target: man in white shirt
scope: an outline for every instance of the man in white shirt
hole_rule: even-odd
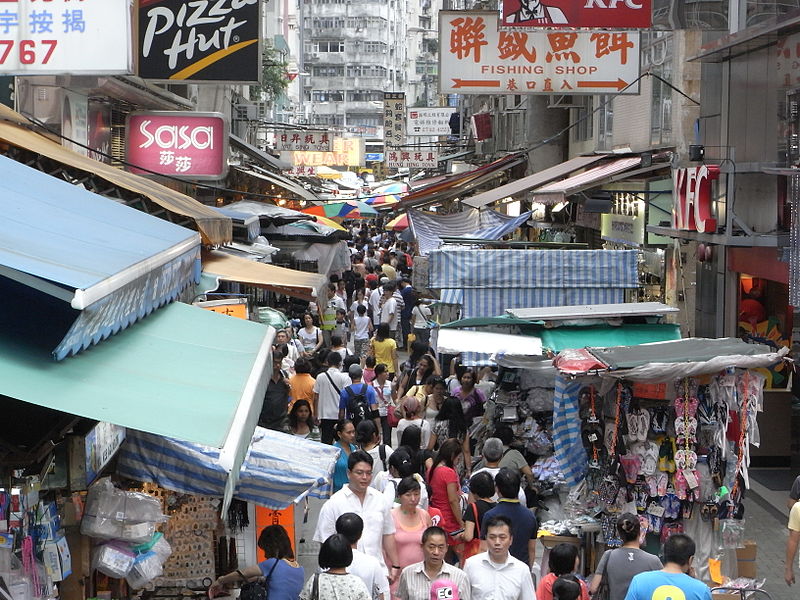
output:
[[[535,600],[536,596],[529,566],[510,555],[509,550],[512,540],[512,523],[505,515],[487,518],[482,526],[486,532],[486,542],[488,551],[473,556],[466,561],[464,570],[471,582],[472,600]]]
[[[498,438],[493,437],[487,439],[484,443],[481,454],[482,454],[484,467],[473,471],[472,476],[482,472],[488,472],[493,478],[497,475],[501,468],[499,463],[503,456],[504,452],[504,447],[502,441]],[[527,505],[526,497],[523,489],[520,487],[518,495],[518,499],[523,506]],[[499,496],[496,492],[492,499],[496,504],[499,500]]]
[[[377,558],[368,555],[357,549],[357,544],[363,533],[363,519],[355,513],[344,513],[338,517],[335,524],[336,532],[343,535],[351,545],[353,557],[352,563],[347,569],[348,573],[355,575],[364,581],[371,598],[375,600],[390,600],[390,586],[384,570]]]
[[[396,332],[398,327],[399,313],[397,306],[397,301],[394,297],[395,287],[390,282],[383,285],[383,295],[380,301],[380,323],[388,323],[390,331],[392,332],[392,338],[396,338]]]
[[[384,495],[374,488],[370,487],[373,471],[373,458],[361,449],[350,453],[347,472],[349,483],[336,493],[322,506],[313,539],[321,543],[336,532],[335,522],[342,514],[350,512],[359,515],[365,524],[363,534],[356,547],[365,554],[378,558],[382,567],[388,571],[390,582],[400,576],[400,570],[395,540],[395,527],[390,504],[386,502]],[[383,559],[384,553],[390,562],[387,569]]]
[[[340,371],[342,356],[337,352],[330,352],[325,359],[329,369],[317,377],[313,387],[314,396],[312,410],[315,417],[319,423],[321,431],[321,442],[332,445],[334,436],[334,427],[339,415],[340,392],[351,383],[349,375]]]
[[[372,311],[373,324],[376,329],[381,322],[381,302],[383,294],[383,287],[378,286],[370,290],[370,294],[368,298],[368,304]]]

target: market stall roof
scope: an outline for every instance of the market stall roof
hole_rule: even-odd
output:
[[[453,328],[457,329],[470,327],[501,326],[530,326],[534,324],[530,321],[525,319],[519,319],[510,315],[507,314],[494,317],[478,317],[462,319],[439,325],[440,328]]]
[[[444,215],[413,210],[407,212],[412,235],[416,238],[419,254],[423,256],[442,245],[442,236],[461,236],[485,239],[498,239],[522,226],[530,217],[530,212],[514,217],[491,210],[479,210],[470,208],[461,212]]]
[[[757,368],[769,366],[778,362],[788,353],[787,347],[776,350],[767,345],[747,343],[737,338],[689,338],[680,340],[630,346],[589,348],[561,352],[554,360],[555,367],[564,374],[574,375],[601,370],[601,375],[638,381],[675,379],[683,377],[714,373],[730,367]]]
[[[324,494],[322,488],[331,477],[339,452],[338,448],[283,433],[256,427],[240,471],[238,485],[233,493],[235,498],[277,510],[285,508],[305,494],[320,496]],[[219,450],[213,447],[163,437],[137,431],[129,431],[120,452],[117,467],[118,474],[131,479],[156,483],[161,487],[182,493],[219,497],[224,495],[227,472],[218,464]]]
[[[224,207],[215,209],[222,214],[230,218],[232,222],[233,234],[236,239],[253,240],[260,234],[260,220],[258,216],[238,212]]]
[[[564,200],[569,196],[600,184],[608,178],[638,166],[641,164],[641,156],[622,158],[589,169],[577,175],[545,185],[534,190],[532,201],[548,204],[554,204]]]
[[[219,251],[209,251],[203,253],[202,263],[204,273],[217,276],[223,280],[232,281],[269,289],[275,292],[310,301],[320,296],[328,282],[327,278],[321,274],[294,270],[226,254]]]
[[[440,329],[438,333],[436,343],[437,353],[452,354],[462,354],[461,363],[467,366],[474,366],[484,364],[490,364],[491,355],[500,353],[524,356],[541,356],[543,361],[541,338],[534,336],[525,336],[455,329]]]
[[[254,216],[259,218],[262,226],[271,225],[283,225],[300,221],[305,221],[312,220],[313,216],[304,213],[265,202],[254,201],[250,200],[244,200],[225,205],[224,209],[228,211],[232,211],[241,215],[245,215]]]
[[[56,362],[48,360],[47,353],[17,334],[13,322],[0,329],[0,394],[41,406],[138,430],[220,448],[219,464],[233,475],[228,480],[231,492],[256,425],[271,369],[270,353],[275,331],[269,327],[176,302],[161,309],[135,326],[107,340],[102,347],[89,350],[66,361]]]
[[[585,319],[644,316],[659,316],[679,312],[679,309],[659,302],[643,302],[639,303],[626,303],[568,306],[525,308],[514,308],[505,310],[507,314],[521,320],[545,322],[544,321]]]
[[[143,196],[169,212],[186,217],[194,221],[202,237],[203,243],[209,245],[218,245],[231,241],[231,220],[208,206],[204,205],[190,197],[147,178],[128,172],[79,154],[33,131],[30,122],[23,116],[0,103],[0,140],[31,151],[103,179],[119,187]]]
[[[263,180],[280,187],[308,201],[315,201],[320,200],[318,196],[290,178],[258,168],[248,168],[236,167],[236,170],[252,177]]]
[[[570,326],[551,328],[542,328],[538,333],[541,337],[543,349],[554,352],[559,352],[565,349],[601,346],[609,347],[616,346],[638,347],[643,344],[680,340],[680,326],[675,324],[626,324],[618,326],[609,326],[605,325],[580,327]]]
[[[605,158],[603,155],[577,156],[576,157],[528,176],[512,181],[506,184],[478,194],[463,199],[462,204],[476,208],[480,208],[509,196],[514,196],[526,191],[546,184],[556,179],[563,177],[576,170],[587,167]]]
[[[196,232],[146,214],[51,176],[4,156],[0,156],[0,208],[4,217],[0,220],[0,285],[4,298],[1,313],[27,316],[26,321],[47,320],[50,326],[40,334],[58,360],[80,351],[127,327],[175,297],[199,277],[200,236]]]

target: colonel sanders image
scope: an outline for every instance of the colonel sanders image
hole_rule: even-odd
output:
[[[520,6],[517,11],[505,15],[504,24],[511,24],[546,25],[553,24],[567,24],[568,21],[561,9],[543,4],[538,0],[518,0]]]

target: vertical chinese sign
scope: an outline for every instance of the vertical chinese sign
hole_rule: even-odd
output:
[[[497,13],[488,11],[458,12],[441,11],[440,16],[440,93],[487,94],[603,94],[612,92],[638,94],[640,35],[634,31],[532,29],[511,31],[499,30]]]
[[[398,148],[404,144],[405,140],[405,120],[406,116],[405,93],[401,92],[384,92],[384,146],[387,152],[391,148]]]

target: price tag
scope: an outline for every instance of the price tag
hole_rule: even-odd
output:
[[[685,478],[690,489],[694,489],[698,487],[699,483],[694,473],[691,470],[685,469],[682,472]]]
[[[655,503],[651,503],[648,508],[647,512],[657,517],[663,517],[665,512],[665,508]]]
[[[593,433],[588,436],[588,440],[591,442],[595,442],[599,439],[596,433]]]

